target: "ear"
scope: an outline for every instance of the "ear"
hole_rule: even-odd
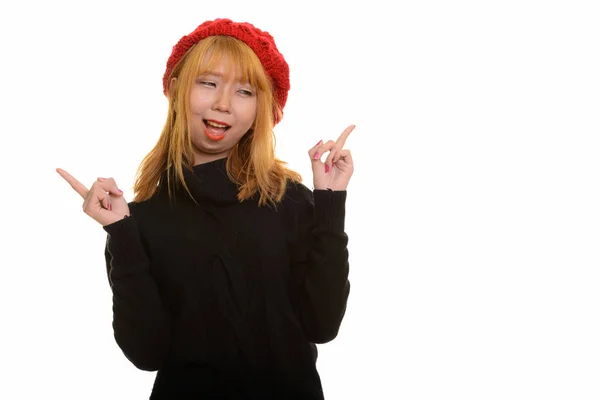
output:
[[[174,101],[176,92],[177,82],[177,78],[175,77],[173,77],[170,82],[169,85],[168,91],[169,95],[169,99],[172,101]]]

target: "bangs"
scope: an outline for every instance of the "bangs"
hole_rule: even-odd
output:
[[[198,59],[196,64],[198,67],[195,74],[197,76],[217,70],[222,65],[224,68],[225,77],[229,78],[233,77],[240,82],[247,83],[259,90],[266,91],[270,90],[270,83],[258,58],[251,48],[241,41],[229,36],[219,35],[205,39],[202,48],[197,53]]]

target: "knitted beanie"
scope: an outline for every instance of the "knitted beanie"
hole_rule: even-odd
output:
[[[242,41],[248,45],[258,57],[265,71],[270,78],[274,89],[274,96],[282,111],[285,105],[290,87],[289,76],[289,67],[282,54],[278,51],[273,38],[268,32],[262,31],[248,23],[240,23],[227,19],[216,19],[211,21],[207,21],[198,26],[192,33],[182,37],[174,47],[168,60],[163,78],[163,93],[167,95],[169,75],[190,48],[204,38],[217,35],[225,35],[233,37]],[[275,124],[279,122],[278,118],[274,114]]]

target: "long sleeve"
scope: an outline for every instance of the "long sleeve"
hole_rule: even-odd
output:
[[[138,368],[142,370],[152,371],[157,370],[164,365],[168,353],[170,342],[170,318],[161,301],[155,280],[151,277],[149,269],[149,261],[143,246],[134,214],[130,216],[103,228],[108,233],[105,254],[108,277],[113,295],[113,325],[115,340],[127,358]]]
[[[307,204],[298,221],[300,228],[300,235],[293,268],[297,277],[296,305],[303,329],[309,340],[314,343],[325,343],[334,339],[337,335],[346,310],[347,300],[350,292],[348,253],[347,246],[348,238],[344,230],[346,191],[334,191],[316,190],[308,198]]]

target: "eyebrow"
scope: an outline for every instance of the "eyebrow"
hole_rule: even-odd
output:
[[[224,77],[224,74],[214,71],[207,71],[199,75],[202,76],[206,76],[222,78]],[[246,85],[251,83],[244,81],[238,78],[235,79],[238,83]]]
[[[207,71],[200,75],[208,75],[217,77],[221,77],[225,76],[221,73],[212,71]]]

